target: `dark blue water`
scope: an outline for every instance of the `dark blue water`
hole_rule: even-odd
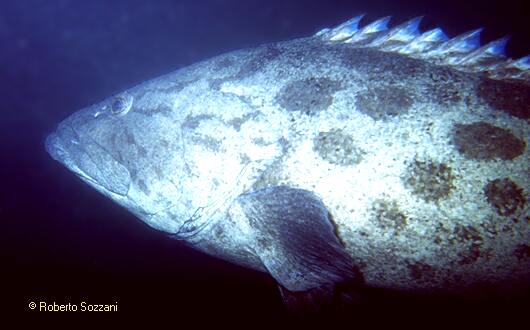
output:
[[[0,87],[1,103],[0,136],[0,197],[1,315],[43,320],[53,315],[31,311],[27,307],[30,301],[111,303],[118,302],[120,312],[106,317],[120,320],[161,319],[178,323],[182,320],[204,322],[215,321],[219,317],[230,320],[250,316],[257,320],[273,319],[282,313],[281,300],[274,281],[266,275],[238,267],[198,253],[151,229],[83,183],[47,155],[43,147],[44,137],[67,115],[85,106],[145,80],[195,62],[230,50],[309,35],[325,27],[332,26],[364,11],[369,19],[392,14],[400,22],[417,15],[426,15],[422,27],[440,26],[451,36],[482,26],[486,28],[483,37],[487,41],[509,34],[513,36],[507,53],[516,58],[530,53],[530,36],[527,20],[530,14],[521,1],[353,1],[303,0],[284,1],[228,0],[180,1],[100,0],[4,1],[0,3]],[[366,301],[359,313],[415,319],[418,315],[457,314],[472,322],[491,317],[517,318],[525,307],[520,300],[503,302],[495,300],[472,306],[449,298],[411,295],[381,290],[368,291]],[[96,316],[71,314],[63,317],[85,319]]]

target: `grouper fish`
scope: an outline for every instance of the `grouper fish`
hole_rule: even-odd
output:
[[[92,187],[125,208],[152,227],[206,253],[271,275],[279,283],[284,301],[296,305],[308,300],[317,305],[335,301],[354,285],[418,292],[462,292],[483,285],[504,289],[530,284],[530,221],[528,195],[530,188],[529,118],[530,108],[530,57],[511,59],[504,54],[506,37],[481,46],[479,29],[449,39],[441,29],[419,31],[420,17],[391,27],[387,17],[361,25],[362,16],[357,16],[336,27],[320,31],[313,36],[226,53],[145,82],[77,112],[62,121],[45,142],[48,153]]]

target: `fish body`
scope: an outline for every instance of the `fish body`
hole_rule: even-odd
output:
[[[459,292],[482,284],[503,287],[530,282],[530,221],[528,195],[530,188],[530,154],[528,150],[530,91],[528,59],[512,60],[502,54],[505,39],[480,47],[477,30],[449,40],[440,29],[419,33],[419,18],[389,29],[387,18],[359,27],[360,16],[334,28],[322,30],[314,36],[227,53],[146,82],[71,115],[46,140],[47,151],[91,186],[127,209],[150,226],[182,240],[204,252],[250,268],[270,273],[287,292],[304,292],[358,278],[368,286],[407,290]]]

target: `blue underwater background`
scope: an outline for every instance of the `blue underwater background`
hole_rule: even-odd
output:
[[[394,22],[401,22],[418,15],[426,15],[422,25],[424,29],[440,26],[450,37],[477,27],[484,27],[483,40],[489,41],[507,34],[512,36],[507,55],[518,57],[530,54],[529,10],[525,8],[524,1],[418,1],[260,0],[94,0],[90,1],[58,0],[1,0],[0,5],[0,204],[0,315],[22,320],[45,320],[53,317],[80,320],[104,317],[100,315],[44,313],[28,310],[28,302],[78,303],[82,301],[119,305],[119,312],[104,315],[105,319],[134,321],[138,319],[169,321],[177,328],[182,321],[198,323],[252,319],[259,322],[281,318],[283,309],[281,299],[274,280],[267,275],[239,267],[199,253],[150,228],[82,182],[46,154],[43,144],[45,136],[65,117],[81,108],[143,81],[227,51],[310,35],[325,27],[331,27],[360,13],[367,13],[367,20],[393,14]],[[425,319],[442,319],[461,317],[472,323],[494,319],[503,322],[523,318],[530,293],[513,300],[485,296],[482,300],[470,302],[450,297],[411,294],[379,289],[366,289],[365,299],[353,317],[419,322]]]

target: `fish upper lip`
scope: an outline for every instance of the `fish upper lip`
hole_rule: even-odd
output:
[[[63,126],[59,128],[54,132],[48,135],[45,140],[45,148],[52,158],[71,170],[72,171],[77,174],[93,181],[94,180],[84,173],[77,165],[73,163],[70,154],[66,145],[67,143],[71,143],[75,145],[79,145],[79,141],[77,138],[77,133],[69,126],[62,124]],[[74,133],[74,138],[66,141],[63,139],[64,135],[59,131],[65,129],[70,131],[67,133]]]
[[[77,145],[79,144],[79,137],[77,132],[71,126],[64,122],[59,124],[56,131],[53,132],[48,135],[45,140],[45,148],[48,153],[56,160],[60,162],[64,163],[68,158],[67,144],[70,143]]]
[[[66,153],[64,149],[61,146],[60,139],[58,135],[55,132],[48,135],[45,140],[45,148],[48,153],[54,159],[60,162],[64,160],[64,157]]]

